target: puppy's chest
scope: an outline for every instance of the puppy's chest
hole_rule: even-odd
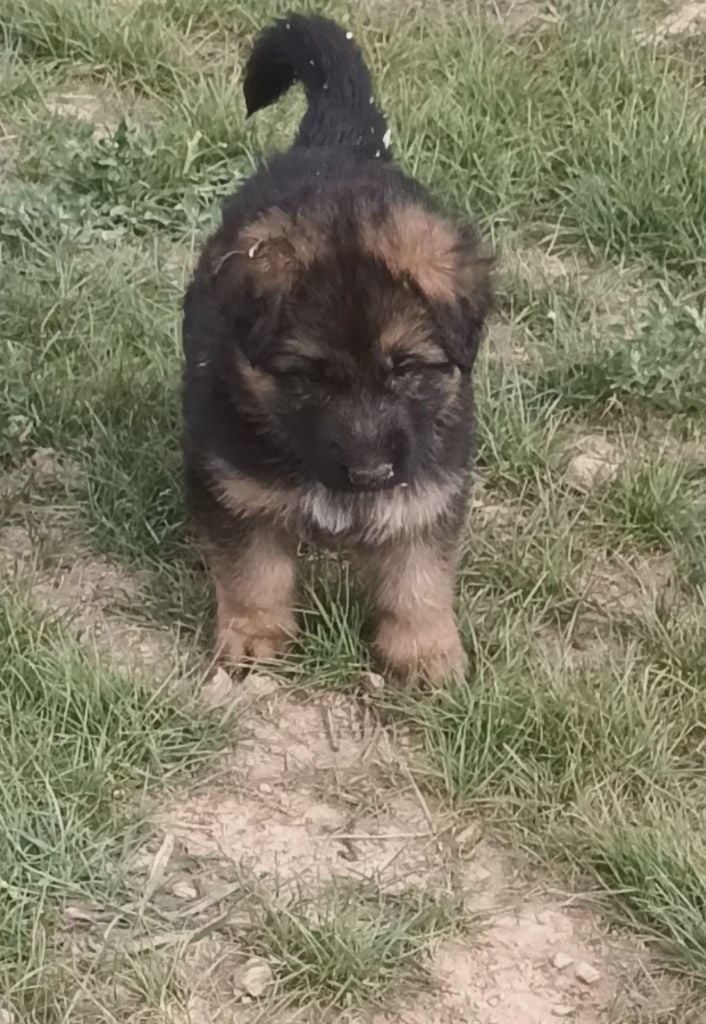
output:
[[[219,459],[211,464],[212,481],[221,503],[235,518],[248,520],[261,519],[274,522],[302,540],[335,547],[351,544],[381,544],[405,534],[414,535],[433,527],[449,512],[465,492],[466,482],[464,474],[454,474],[442,480],[419,482],[407,488],[397,488],[373,494],[353,494],[333,491],[318,483],[287,488],[265,484],[235,470]]]
[[[336,494],[318,485],[303,491],[297,503],[296,515],[301,533],[320,544],[336,546],[343,544],[380,544],[404,534],[416,534],[433,526],[445,513],[457,489],[446,484],[430,483],[421,487],[396,489],[372,495]]]

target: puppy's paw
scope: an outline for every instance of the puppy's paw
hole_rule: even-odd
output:
[[[467,660],[453,616],[423,623],[402,623],[391,618],[381,624],[375,640],[376,650],[383,664],[393,676],[404,682],[415,682],[424,684],[432,688],[439,688],[446,683],[463,680],[466,672]]]
[[[223,660],[235,664],[251,661],[270,661],[282,654],[296,633],[296,623],[292,615],[284,612],[270,618],[260,613],[251,617],[240,615],[236,618],[225,618],[219,615],[217,634],[217,653]]]

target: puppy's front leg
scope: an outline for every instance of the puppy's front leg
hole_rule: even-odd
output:
[[[296,633],[295,602],[296,572],[295,547],[287,537],[269,524],[253,522],[242,527],[229,544],[210,551],[208,558],[215,583],[217,602],[217,641],[219,652],[227,659],[235,663],[248,659],[270,660],[280,653]]]
[[[454,613],[454,586],[457,557],[443,550],[442,545],[432,539],[400,539],[382,548],[365,552],[364,563],[374,587],[378,618],[375,647],[382,661],[394,674],[406,679],[417,677],[436,687],[449,677],[462,678],[467,661],[460,639]]]

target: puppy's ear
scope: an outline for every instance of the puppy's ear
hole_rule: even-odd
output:
[[[266,351],[269,341],[275,337],[280,324],[283,306],[300,273],[321,256],[323,235],[315,224],[302,218],[294,218],[276,207],[240,228],[235,234],[222,228],[202,255],[201,269],[211,281],[224,315],[231,325],[239,346],[253,362]]]
[[[476,227],[466,224],[457,227],[457,242],[455,248],[455,270],[454,297],[450,302],[433,304],[434,314],[438,318],[449,354],[462,369],[470,370],[474,363],[483,334],[486,321],[494,305],[492,274],[495,258],[489,246],[483,245]]]
[[[477,230],[470,225],[456,226],[417,204],[407,204],[393,208],[382,222],[364,221],[362,239],[364,249],[385,264],[393,277],[410,282],[432,309],[443,330],[450,356],[463,368],[470,368],[474,360],[484,323],[492,304],[491,270],[494,256],[482,246]]]
[[[285,295],[290,292],[297,276],[323,254],[323,234],[316,224],[309,220],[288,215],[282,210],[275,208],[241,228],[234,238],[222,235],[214,240],[208,259],[208,269],[222,297],[227,299],[229,295],[239,296],[243,291],[256,297],[271,296],[275,293]]]

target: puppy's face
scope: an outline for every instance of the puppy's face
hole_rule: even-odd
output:
[[[461,239],[448,225],[414,206],[373,226],[364,216],[355,218],[353,237],[334,223],[292,222],[278,214],[253,225],[239,242],[241,290],[238,309],[242,318],[232,368],[240,396],[251,416],[268,430],[305,478],[338,492],[372,492],[411,484],[443,463],[449,432],[459,428],[486,301],[487,284]],[[461,291],[469,276],[474,277],[470,296]]]

